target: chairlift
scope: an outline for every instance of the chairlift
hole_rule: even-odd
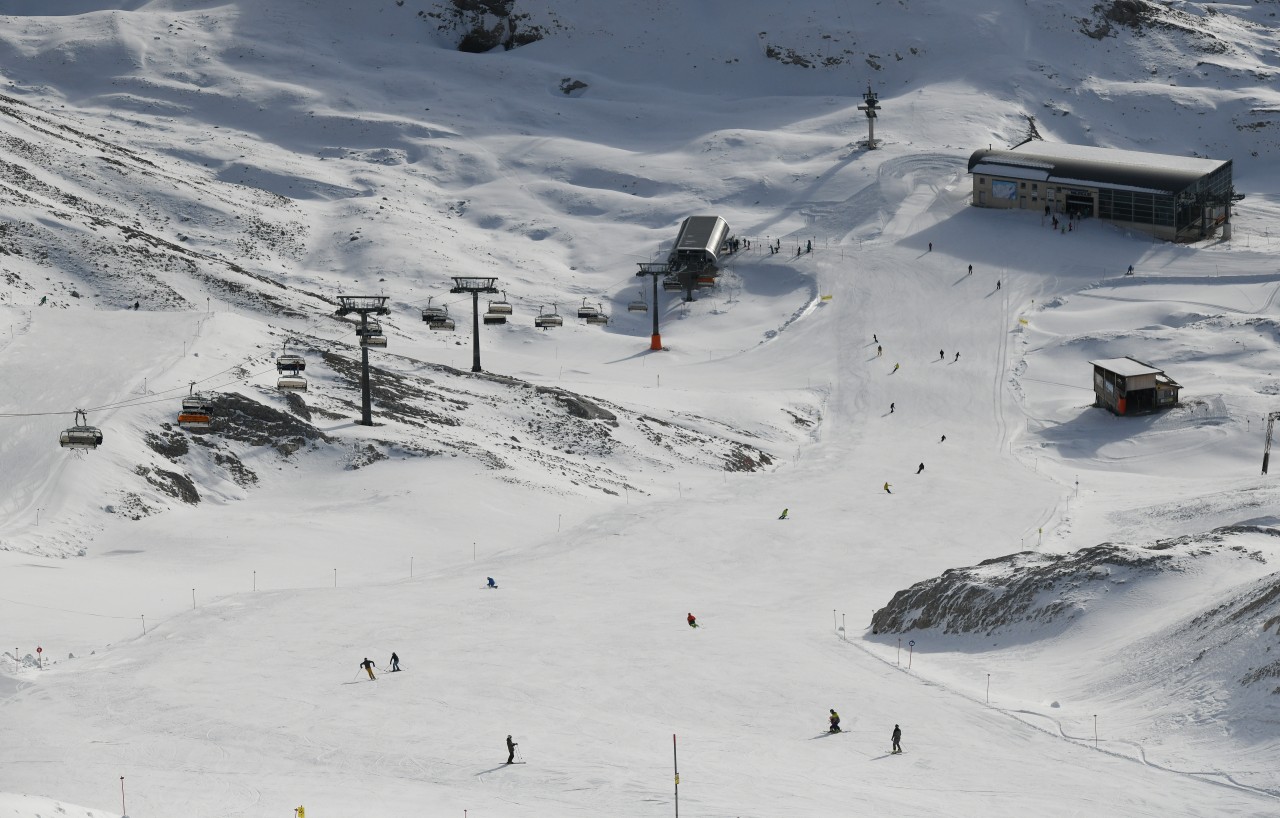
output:
[[[287,393],[304,392],[308,391],[308,381],[303,377],[294,375],[279,378],[277,382],[277,390]]]
[[[282,374],[287,372],[295,374],[305,370],[305,359],[300,356],[294,355],[280,355],[277,359],[277,371]]]
[[[629,302],[628,307],[628,311],[631,312],[644,313],[648,311],[648,307],[647,303],[644,299],[644,293],[641,289],[639,299]]]
[[[563,318],[556,312],[554,304],[550,313],[543,313],[543,308],[539,306],[539,313],[534,319],[534,324],[536,328],[544,328],[559,327],[563,326]]]
[[[370,347],[385,348],[387,345],[387,339],[385,335],[377,334],[365,334],[360,337],[360,345],[363,347]]]
[[[493,304],[491,301],[490,309],[483,314],[482,320],[485,325],[496,325],[505,324],[507,320],[507,314],[493,311]]]
[[[434,306],[430,303],[433,297],[428,297],[428,305],[421,309],[422,320],[429,324],[449,318],[448,314],[448,310],[446,306]]]
[[[602,307],[598,304],[594,315],[587,316],[585,320],[587,324],[602,325],[607,325],[609,321],[609,318],[607,314],[603,313]]]
[[[194,430],[206,430],[210,428],[213,412],[211,402],[208,398],[194,393],[194,381],[191,385],[191,394],[187,397],[183,398],[180,412],[177,419],[179,427]]]
[[[716,275],[711,273],[704,273],[697,276],[696,281],[696,286],[699,288],[707,288],[714,287],[717,281]]]
[[[73,426],[61,432],[59,439],[60,446],[64,448],[77,449],[96,449],[103,441],[103,434],[99,428],[88,425],[86,411],[77,409]]]
[[[429,329],[436,331],[454,331],[456,327],[455,321],[449,316],[446,308],[441,315],[430,320],[428,324]]]
[[[664,291],[682,291],[685,287],[678,277],[671,276],[663,278],[662,287]]]
[[[382,329],[380,323],[375,320],[368,320],[366,324],[357,326],[354,333],[359,337],[377,336],[382,334]]]
[[[503,299],[499,301],[490,301],[487,314],[506,315],[513,315],[512,305],[506,299],[505,291],[502,291]]]
[[[577,318],[588,319],[598,315],[600,311],[598,307],[586,304],[586,298],[584,297],[583,302],[584,303],[577,308]]]

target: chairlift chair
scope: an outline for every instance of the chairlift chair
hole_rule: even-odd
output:
[[[193,395],[182,400],[182,407],[177,419],[178,425],[182,428],[197,430],[205,430],[211,428],[212,410],[211,402],[205,398],[197,395]]]
[[[493,301],[489,302],[488,314],[507,315],[513,315],[512,305],[506,299],[505,291],[502,291],[503,299],[499,301]]]
[[[387,345],[387,339],[385,335],[377,334],[363,334],[360,339],[360,345],[364,347],[370,347],[385,348]]]
[[[382,329],[380,323],[375,320],[368,320],[364,326],[358,325],[355,330],[355,334],[360,337],[375,336],[382,335]]]
[[[438,317],[433,318],[428,325],[429,329],[435,331],[454,331],[456,327],[455,321],[449,316],[446,309],[443,314]]]
[[[664,291],[681,291],[684,289],[684,285],[678,277],[671,276],[663,278],[662,287]]]
[[[599,310],[597,306],[588,305],[586,302],[586,298],[584,297],[583,302],[584,303],[577,308],[577,318],[587,319],[591,318],[599,314]]]
[[[277,382],[277,390],[287,393],[302,392],[308,391],[308,382],[304,377],[293,375],[279,378]]]
[[[629,302],[628,307],[628,311],[631,312],[644,313],[648,311],[648,306],[643,296],[644,294],[642,289],[639,299]]]
[[[100,429],[87,424],[87,414],[82,410],[76,410],[74,424],[71,428],[66,429],[61,432],[59,439],[60,446],[64,448],[77,449],[96,449],[103,441],[103,435]]]
[[[443,306],[434,306],[430,303],[433,297],[428,297],[428,305],[421,310],[421,316],[423,321],[429,324],[449,318],[447,307]]]
[[[696,286],[699,288],[707,288],[714,287],[717,281],[716,275],[711,273],[702,273],[696,277]]]
[[[535,316],[534,323],[536,328],[546,328],[559,327],[563,326],[563,319],[555,310],[554,305],[550,313],[543,313],[541,305],[539,308],[539,314]]]
[[[607,325],[609,321],[609,318],[607,314],[603,313],[601,306],[597,305],[596,311],[594,315],[587,316],[585,320],[587,324],[600,325]]]
[[[282,355],[277,358],[277,371],[282,374],[287,372],[295,374],[305,370],[305,359],[300,356],[294,355]]]
[[[495,304],[490,301],[490,308],[482,315],[482,320],[485,325],[496,325],[505,324],[507,320],[507,314],[493,311]]]

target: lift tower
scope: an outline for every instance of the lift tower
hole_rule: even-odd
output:
[[[867,118],[868,126],[868,149],[872,150],[876,149],[876,142],[874,136],[874,125],[879,111],[878,95],[871,90],[869,83],[867,90],[863,95],[864,105],[858,106],[858,110],[864,111]]]
[[[650,351],[658,351],[662,349],[662,343],[659,330],[659,311],[658,293],[659,277],[665,278],[670,272],[670,265],[666,263],[638,263],[640,271],[636,273],[637,277],[651,276],[653,281],[653,309],[651,342]]]
[[[362,360],[361,385],[362,397],[362,411],[360,425],[372,426],[371,409],[371,395],[369,369],[367,335],[369,315],[387,315],[391,312],[385,305],[387,296],[341,296],[337,297],[340,305],[334,314],[340,317],[355,313],[360,315],[361,323],[358,333],[361,340]]]
[[[496,294],[500,291],[496,287],[496,277],[474,277],[452,276],[455,285],[449,292],[454,293],[470,293],[473,297],[473,363],[471,371],[476,372],[481,372],[479,330],[480,322],[478,306],[478,297],[480,293]]]
[[[1271,412],[1267,418],[1266,434],[1262,467],[1262,475],[1268,474],[1269,455],[1272,443],[1273,429],[1274,422],[1280,418],[1280,412]]]

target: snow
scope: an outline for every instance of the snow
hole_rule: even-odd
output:
[[[666,815],[672,812],[671,734],[678,736],[681,808],[691,815],[1274,815],[1279,797],[1275,695],[1237,690],[1245,649],[1201,670],[1182,623],[1272,576],[1274,537],[1241,535],[1252,558],[1225,558],[1092,600],[1072,626],[994,638],[870,634],[869,614],[916,580],[1019,550],[1068,551],[1108,541],[1138,546],[1245,522],[1274,528],[1280,493],[1259,471],[1265,419],[1280,389],[1273,226],[1279,211],[1274,137],[1276,25],[1262,7],[1180,3],[1218,50],[1173,27],[1085,37],[1086,3],[885,4],[857,10],[831,0],[786,5],[528,3],[547,39],[508,52],[456,53],[426,0],[353,4],[328,0],[0,3],[0,129],[7,228],[0,243],[0,608],[12,646],[0,646],[1,816],[116,815],[124,775],[130,815],[424,814],[490,816]],[[1056,234],[1035,213],[971,208],[965,163],[976,147],[1020,142],[1029,112],[1051,141],[1232,159],[1239,192],[1232,239],[1175,247],[1092,220]],[[187,388],[237,392],[283,411],[272,360],[288,337],[307,355],[314,426],[338,442],[284,456],[266,445],[233,448],[258,481],[238,485],[199,443],[175,465],[145,441],[173,419]],[[325,354],[355,358],[350,327],[329,318],[337,294],[386,294],[388,349],[369,355],[460,425],[407,423],[375,403],[372,429],[352,424],[354,392]],[[660,293],[663,352],[648,352],[651,315],[625,311],[642,286],[634,264],[664,258],[682,218],[715,213],[753,243],[694,304]],[[1182,386],[1182,407],[1160,415],[1121,419],[1092,408],[1090,360],[1128,356],[1159,363]],[[471,375],[470,300],[447,294],[451,275],[495,276],[516,311],[508,325],[482,328],[483,375]],[[622,412],[612,449],[549,410],[533,387],[568,389]],[[139,466],[189,472],[203,500],[190,506],[148,488]],[[74,455],[54,445],[77,408],[105,433],[101,449]],[[772,458],[762,471],[725,471],[717,440],[758,447]],[[869,74],[880,97],[879,151],[866,152],[860,94]],[[432,334],[418,318],[429,296],[449,305],[460,331]],[[173,244],[190,263],[162,265],[125,226]],[[584,298],[612,316],[603,329],[570,318]],[[383,666],[395,650],[405,672],[360,678],[364,656]],[[566,326],[538,332],[531,316],[555,304]],[[389,458],[351,469],[356,446],[375,446]],[[121,497],[132,491],[155,512],[128,520]],[[847,734],[823,735],[828,707],[840,711]],[[504,767],[509,732],[528,764]],[[886,756],[894,723],[902,725],[904,755]],[[571,97],[558,90],[566,76],[589,85]],[[819,65],[782,65],[771,47]]]

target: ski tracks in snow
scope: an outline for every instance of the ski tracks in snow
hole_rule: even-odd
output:
[[[1004,716],[1030,728],[1088,748],[1091,737],[1070,735],[1057,717],[1031,710],[999,707],[942,682],[925,678],[907,668],[895,665],[866,646],[855,641],[840,639],[846,643],[887,668],[907,675],[919,684],[936,689],[942,693],[962,699]],[[1135,754],[1129,754],[1101,746],[1095,747],[1095,751],[1123,760],[1140,763],[1150,768],[1216,786],[1224,787],[1280,801],[1280,792],[1238,782],[1231,773],[1217,770],[1211,771],[1182,770],[1154,762],[1147,758],[1143,744],[1126,740],[1107,739],[1098,742],[1132,747]],[[1026,717],[1044,720],[1050,723],[1052,728],[1036,724]]]

